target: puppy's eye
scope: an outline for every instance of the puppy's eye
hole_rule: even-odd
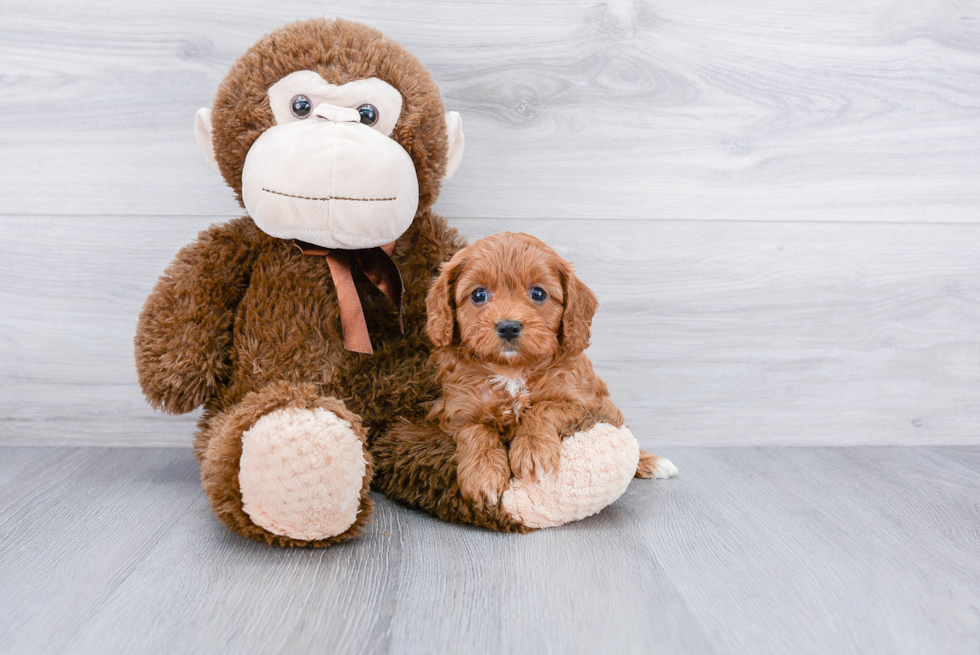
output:
[[[543,303],[547,299],[548,295],[542,288],[538,287],[532,287],[529,292],[530,298],[535,302],[539,303]]]
[[[293,115],[298,118],[303,119],[308,117],[312,110],[312,104],[309,98],[303,95],[298,95],[293,97],[290,103],[290,109]]]
[[[371,104],[362,104],[357,109],[360,115],[360,122],[368,126],[373,126],[379,121],[379,112],[375,106]]]
[[[470,298],[474,304],[482,304],[488,301],[488,291],[484,288],[476,288],[471,294]]]

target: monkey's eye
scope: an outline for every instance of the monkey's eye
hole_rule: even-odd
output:
[[[542,303],[546,300],[548,296],[546,292],[542,288],[538,287],[532,287],[529,292],[530,297],[534,302],[538,303]]]
[[[476,289],[472,292],[470,297],[473,303],[478,305],[487,302],[488,298],[488,293],[486,289],[481,287]]]
[[[298,118],[302,119],[306,118],[311,114],[312,108],[312,104],[309,98],[303,95],[298,95],[293,97],[290,103],[290,108],[293,115]]]
[[[360,122],[368,126],[373,126],[379,121],[379,111],[373,104],[362,104],[357,109],[360,115]]]

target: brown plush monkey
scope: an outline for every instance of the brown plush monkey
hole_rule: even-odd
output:
[[[477,510],[458,495],[451,438],[423,429],[390,431],[391,426],[423,426],[429,404],[438,394],[425,331],[425,295],[441,264],[466,244],[431,208],[442,182],[459,164],[464,142],[458,114],[445,112],[439,90],[419,60],[374,29],[346,21],[309,20],[282,27],[260,40],[235,63],[218,90],[212,109],[197,112],[196,135],[209,164],[221,173],[249,215],[209,229],[179,253],[144,304],[135,340],[139,381],[151,405],[174,414],[205,407],[194,444],[205,491],[218,517],[234,532],[272,544],[325,546],[355,536],[372,515],[371,484],[398,501],[419,506],[445,519],[514,532],[558,524],[596,512],[621,493],[636,467],[638,446],[626,429],[585,432],[563,452],[562,467],[548,484],[516,486],[498,506]]]

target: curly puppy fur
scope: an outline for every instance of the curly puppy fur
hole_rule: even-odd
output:
[[[402,335],[396,308],[357,270],[354,276],[376,353],[368,357],[343,350],[336,291],[323,258],[303,256],[290,242],[265,235],[248,216],[211,227],[178,254],[147,299],[138,321],[135,352],[140,384],[151,405],[171,413],[184,413],[204,405],[195,442],[205,490],[215,511],[228,528],[247,537],[281,545],[325,545],[356,535],[371,513],[366,476],[358,522],[342,535],[320,542],[297,541],[274,535],[254,524],[243,510],[238,480],[242,433],[261,415],[282,407],[324,407],[349,421],[377,454],[373,442],[397,420],[421,422],[439,389],[429,357],[432,346],[424,333],[426,292],[439,267],[466,243],[432,210],[446,166],[447,139],[443,104],[437,87],[418,59],[374,29],[345,21],[310,20],[282,27],[260,40],[235,63],[216,94],[212,118],[214,151],[223,176],[241,203],[241,174],[245,157],[253,141],[275,121],[266,96],[268,87],[293,71],[311,69],[335,84],[375,76],[395,86],[403,95],[403,111],[392,135],[414,159],[420,187],[420,205],[412,226],[397,240],[393,256],[405,280],[403,307],[406,332]],[[450,498],[444,518],[478,523],[498,529],[519,529],[501,517],[470,512],[451,488],[417,491],[415,480],[444,470],[451,455],[436,444],[420,455],[418,469],[402,457],[405,450],[386,444],[374,458],[377,485],[395,498],[409,499],[420,493]]]
[[[562,438],[599,421],[621,427],[624,418],[609,398],[608,387],[595,373],[584,351],[589,343],[591,322],[599,304],[594,294],[574,273],[572,265],[539,240],[526,234],[503,233],[483,239],[457,253],[444,268],[427,296],[428,318],[427,331],[437,349],[434,355],[443,392],[428,416],[455,439],[459,484],[463,496],[479,505],[493,506],[513,478],[533,480],[558,468]],[[647,464],[656,464],[657,456],[644,452],[637,474],[645,477]]]
[[[572,265],[539,240],[526,234],[504,233],[485,238],[458,252],[444,268],[427,296],[428,317],[427,332],[437,348],[435,357],[444,391],[428,416],[455,440],[459,483],[464,497],[482,506],[494,506],[512,477],[534,480],[558,467],[562,437],[574,433],[589,418],[621,427],[624,417],[609,399],[608,388],[595,374],[584,351],[589,341],[591,320],[599,304],[594,294],[573,274]],[[519,326],[519,335],[506,339],[499,331],[504,323]],[[544,298],[532,299],[532,289]]]

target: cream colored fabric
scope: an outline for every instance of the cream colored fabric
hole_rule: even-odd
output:
[[[639,444],[627,428],[600,423],[587,430],[576,433],[563,441],[559,469],[535,482],[527,483],[515,479],[504,493],[501,500],[503,507],[517,521],[531,528],[554,527],[591,516],[618,499],[625,491],[636,472],[640,453]]]
[[[195,119],[195,138],[204,155],[206,163],[211,170],[215,172],[220,172],[215,156],[212,139],[211,117],[212,111],[210,108],[200,108],[196,114]]]
[[[262,417],[243,436],[239,478],[244,510],[256,524],[275,534],[303,540],[323,539],[343,533],[354,523],[359,509],[361,492],[367,464],[361,442],[348,423],[329,411],[318,408],[314,410],[285,409],[274,411]]]
[[[269,99],[276,123],[259,136],[248,151],[242,173],[242,196],[247,211],[260,229],[273,237],[306,241],[326,248],[357,249],[381,246],[397,239],[410,226],[418,207],[418,182],[413,160],[399,143],[389,137],[398,121],[402,104],[401,92],[380,79],[371,78],[340,85],[329,84],[313,71],[305,70],[288,75],[269,87]],[[465,144],[460,115],[456,112],[446,113],[448,147],[445,179],[451,178],[459,167]],[[209,167],[218,172],[212,140],[211,109],[198,110],[195,120],[195,136]],[[307,96],[313,106],[309,117],[299,118],[291,112],[292,101],[298,95]],[[371,126],[360,123],[359,106],[372,103],[378,112],[378,122]]]
[[[402,105],[402,97],[399,91],[384,81],[374,78],[359,80],[340,85],[334,85],[327,82],[314,71],[305,70],[292,73],[281,79],[269,88],[269,101],[278,126],[301,120],[293,115],[290,108],[292,99],[297,95],[303,95],[310,98],[314,108],[324,105],[355,109],[363,104],[372,104],[377,108],[379,116],[378,121],[372,128],[384,135],[390,136],[399,118]]]
[[[410,225],[418,208],[418,182],[414,164],[406,151],[389,136],[399,118],[402,100],[400,92],[376,77],[340,85],[329,84],[313,71],[297,71],[281,79],[269,89],[269,100],[277,123],[259,136],[248,152],[242,175],[243,203],[258,227],[274,238],[295,238],[328,248],[353,249],[377,247],[397,239]],[[306,119],[292,115],[292,99],[299,94],[308,97],[314,108]],[[376,106],[379,121],[372,126],[362,124],[356,108],[365,103]]]
[[[449,111],[445,116],[447,128],[448,142],[447,169],[443,179],[448,180],[452,178],[457,170],[461,162],[463,154],[465,142],[462,125],[462,120],[460,114],[454,111]]]
[[[277,238],[296,238],[327,248],[355,249],[377,247],[395,240],[410,226],[418,207],[418,183],[413,161],[399,144],[381,133],[358,122],[312,118],[275,126],[267,130],[254,142],[247,155],[242,176],[243,199],[248,212],[261,230]]]

